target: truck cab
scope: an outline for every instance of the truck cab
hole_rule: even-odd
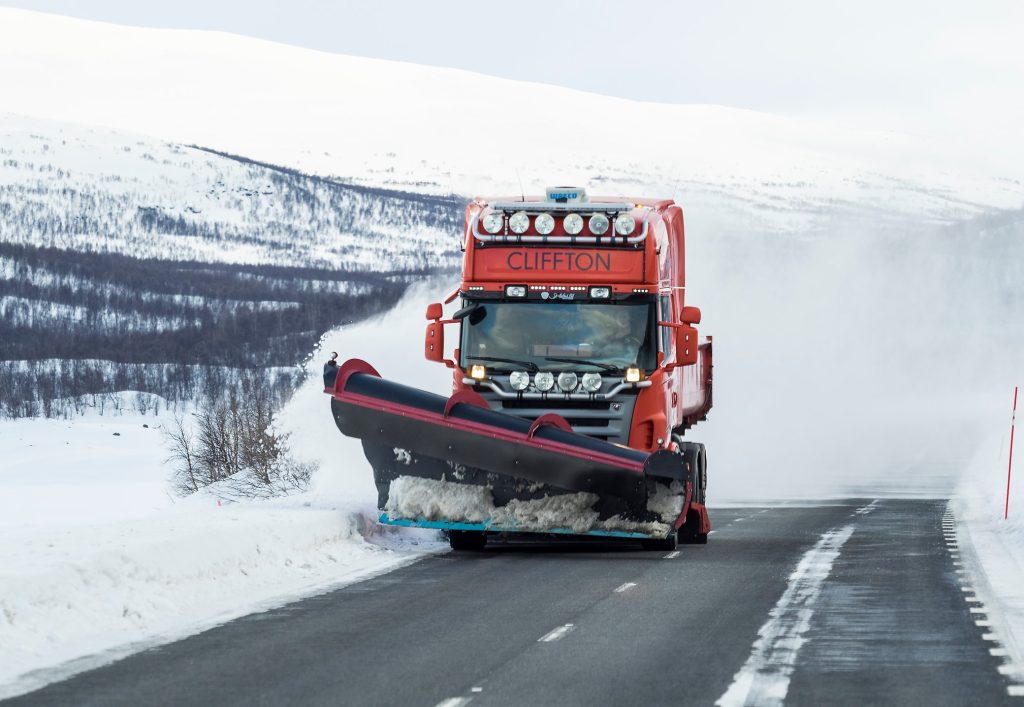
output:
[[[699,339],[700,310],[685,303],[685,238],[682,209],[671,200],[589,197],[582,187],[550,187],[542,197],[477,198],[467,206],[462,245],[464,253],[462,283],[445,304],[459,303],[447,320],[439,303],[427,307],[426,358],[445,363],[453,369],[453,389],[476,391],[492,409],[533,421],[548,413],[557,413],[579,434],[644,451],[678,448],[684,431],[706,417],[711,405],[711,339]],[[445,357],[445,325],[458,326],[458,339],[451,358]]]

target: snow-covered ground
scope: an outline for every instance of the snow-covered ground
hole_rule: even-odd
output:
[[[1022,429],[1017,429],[1017,438],[1014,444],[1014,476],[1009,491],[1009,516],[1005,517],[1010,444],[1009,433],[1009,405],[1005,417],[992,416],[990,429],[997,430],[979,449],[974,459],[966,468],[956,495],[951,505],[956,521],[956,535],[963,562],[987,618],[992,624],[993,643],[1005,662],[1001,671],[1017,684],[1024,686],[1024,463],[1024,448],[1021,437]]]
[[[183,500],[168,493],[167,452],[159,426],[171,418],[132,413],[61,420],[0,420],[0,644],[0,697],[20,693],[64,675],[109,661],[139,648],[193,633],[220,622],[383,572],[444,548],[434,532],[387,533],[373,521],[374,496],[333,483],[276,501],[223,503],[205,492]]]

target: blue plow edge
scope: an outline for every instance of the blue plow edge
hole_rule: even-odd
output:
[[[647,539],[655,537],[645,533],[624,531],[612,531],[594,530],[581,533],[568,528],[554,528],[541,531],[524,531],[513,526],[504,526],[491,524],[489,520],[481,523],[470,523],[444,520],[436,521],[421,519],[416,520],[392,518],[385,512],[381,512],[378,521],[383,524],[407,527],[415,527],[445,530],[485,531],[494,532],[508,532],[512,533],[523,532],[549,534],[581,535],[636,539]]]

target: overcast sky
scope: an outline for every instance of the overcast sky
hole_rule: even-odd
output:
[[[864,0],[833,2],[827,0],[614,2],[599,0],[584,3],[523,0],[508,3],[375,0],[176,0],[172,2],[140,2],[136,0],[0,0],[0,4],[133,25],[221,30],[328,51],[466,69],[498,76],[555,84],[634,99],[679,103],[713,103],[793,115],[829,117],[879,128],[963,131],[994,125],[1013,130],[1024,120],[1024,8],[1022,0]]]

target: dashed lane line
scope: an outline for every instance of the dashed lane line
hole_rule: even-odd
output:
[[[468,697],[452,697],[437,703],[436,707],[463,707],[469,703],[472,698]]]
[[[621,593],[627,591],[632,588],[637,586],[637,583],[633,582],[626,582],[618,587],[613,591],[616,593]]]
[[[574,624],[568,623],[554,629],[538,639],[538,642],[549,642],[558,641],[574,629]]]

